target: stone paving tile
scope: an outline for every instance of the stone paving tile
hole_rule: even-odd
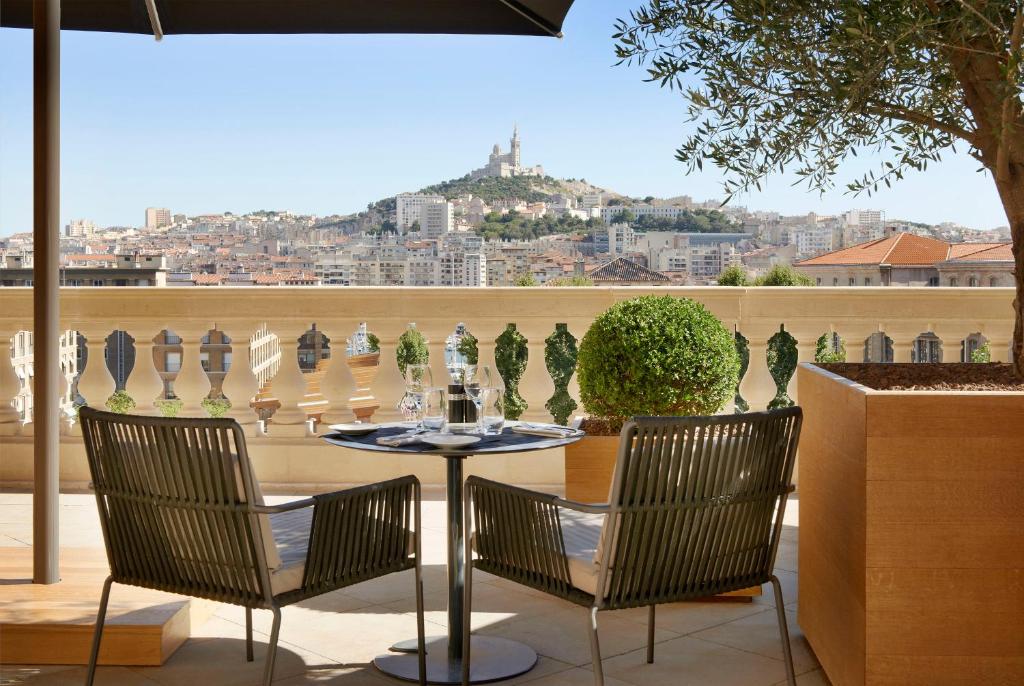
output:
[[[785,679],[785,667],[781,661],[722,645],[690,637],[682,637],[657,645],[654,664],[646,664],[646,650],[638,650],[604,660],[605,674],[637,686],[667,685],[678,686],[761,686]]]
[[[694,637],[780,660],[784,659],[778,628],[776,609],[771,609],[694,634]],[[799,674],[820,667],[797,623],[797,616],[795,612],[786,610],[787,622],[796,673]]]

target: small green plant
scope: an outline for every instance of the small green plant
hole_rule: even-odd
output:
[[[714,413],[733,397],[739,378],[740,361],[733,334],[703,305],[690,299],[667,296],[643,296],[616,304],[597,317],[581,342],[577,367],[580,396],[585,409],[593,418],[608,419],[614,432],[631,416],[705,415]]]
[[[815,363],[837,363],[846,361],[846,353],[845,344],[842,339],[838,339],[838,346],[833,346],[831,339],[836,335],[831,333],[826,333],[817,339],[815,354]]]
[[[225,398],[206,398],[201,401],[201,405],[210,417],[217,418],[224,417],[231,407],[230,401]]]
[[[531,272],[520,276],[515,280],[514,285],[518,287],[528,287],[539,286],[538,282]]]
[[[526,368],[528,359],[528,341],[517,329],[516,324],[510,322],[496,340],[495,355],[495,363],[498,371],[505,385],[505,418],[517,421],[528,407],[528,404],[519,392],[518,385]]]
[[[986,342],[971,353],[971,362],[976,363],[991,363],[991,351],[989,343]]]
[[[718,286],[750,286],[750,280],[746,271],[741,266],[733,265],[728,267],[719,274],[717,281]]]
[[[380,349],[380,340],[378,336],[371,332],[367,334],[367,342],[370,353],[379,353]]]
[[[548,280],[545,285],[552,287],[590,287],[595,285],[594,281],[589,277],[581,275],[572,275],[574,276],[558,277]]]
[[[471,365],[477,365],[479,361],[478,339],[469,331],[465,331],[462,335],[456,348],[457,352],[465,357],[466,364]]]
[[[172,399],[158,400],[154,403],[161,416],[168,418],[177,417],[183,407],[184,404],[182,400],[177,398]]]
[[[756,278],[753,285],[758,286],[814,286],[815,284],[811,278],[801,274],[788,265],[777,264],[771,268],[768,273]]]
[[[409,328],[399,336],[396,349],[396,359],[400,371],[404,378],[408,366],[416,364],[427,364],[429,360],[429,352],[426,340],[422,333],[415,328],[415,324],[410,324]]]
[[[136,407],[136,403],[132,397],[124,390],[117,390],[106,401],[105,406],[109,411],[120,414],[126,414]]]

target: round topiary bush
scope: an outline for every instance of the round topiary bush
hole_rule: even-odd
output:
[[[578,377],[582,404],[591,417],[607,419],[615,432],[624,420],[634,416],[706,415],[717,412],[731,399],[737,385],[740,364],[733,335],[706,307],[696,301],[665,296],[643,296],[616,304],[595,319],[579,346]]]

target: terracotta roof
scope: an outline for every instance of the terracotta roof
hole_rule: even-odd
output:
[[[905,266],[930,265],[946,259],[950,249],[950,244],[939,240],[923,237],[908,233],[902,233],[895,236],[871,241],[821,255],[798,262],[793,266],[802,267],[818,266],[873,265],[888,264]]]
[[[223,276],[218,274],[198,273],[193,275],[193,282],[197,285],[219,285],[223,282],[224,278]]]
[[[620,257],[594,269],[587,274],[593,281],[619,281],[642,282],[666,282],[670,280],[665,275],[646,268],[626,258]]]
[[[948,261],[1003,261],[1014,262],[1011,243],[998,243],[996,244],[954,244],[950,248],[965,248],[969,246],[977,248],[973,250],[951,250]]]

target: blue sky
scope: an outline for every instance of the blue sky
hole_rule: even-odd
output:
[[[521,127],[524,163],[542,164],[552,176],[580,178],[629,195],[720,197],[721,176],[713,169],[689,176],[672,154],[688,129],[680,96],[643,82],[640,68],[615,67],[611,37],[613,21],[637,1],[577,0],[564,26],[565,38],[414,36],[170,36],[160,43],[142,36],[66,32],[62,38],[62,223],[82,216],[103,225],[139,225],[146,206],[163,206],[186,213],[280,209],[319,214],[354,212],[376,199],[461,175],[482,164],[495,141],[505,147],[514,122]],[[889,217],[933,222],[954,221],[980,229],[1007,223],[990,180],[968,156],[960,154],[873,197],[852,198],[840,190],[823,196],[790,186],[789,177],[771,178],[763,191],[733,200],[749,207],[789,213],[832,213],[855,207],[885,208]],[[0,29],[0,235],[31,229],[31,32]],[[838,181],[853,179],[869,161],[862,156]]]

